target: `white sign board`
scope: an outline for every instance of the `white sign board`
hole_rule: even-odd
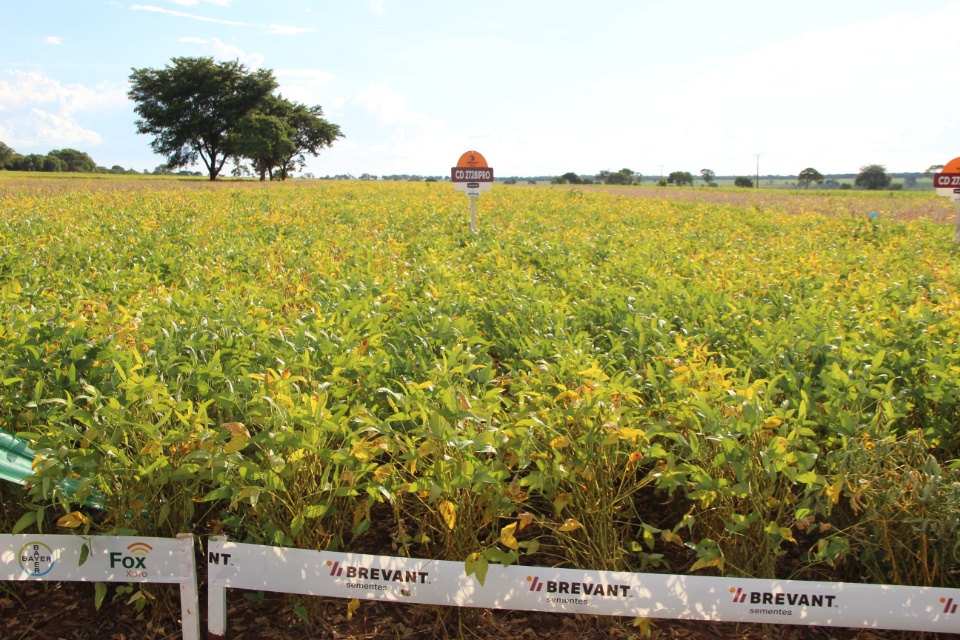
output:
[[[956,589],[633,573],[535,567],[490,565],[483,585],[458,562],[365,555],[242,544],[211,537],[208,548],[208,617],[210,634],[223,635],[226,631],[226,588],[234,588],[346,598],[467,607],[658,618],[887,629],[949,633],[960,633],[960,590]]]
[[[0,580],[15,581],[58,581],[156,583],[180,584],[182,623],[182,637],[186,640],[197,640],[199,636],[199,619],[194,540],[192,535],[184,534],[175,539],[148,537],[92,536],[87,537],[68,535],[0,534]],[[84,545],[87,547],[85,561],[80,565]]]

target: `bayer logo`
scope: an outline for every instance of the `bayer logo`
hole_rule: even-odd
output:
[[[53,552],[50,547],[41,542],[29,542],[22,547],[18,555],[19,562],[22,569],[31,577],[41,577],[50,572],[56,563],[56,559]]]

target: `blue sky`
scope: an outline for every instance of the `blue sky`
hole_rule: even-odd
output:
[[[878,162],[892,171],[920,171],[960,155],[960,0],[807,0],[802,3],[745,1],[483,0],[444,2],[424,0],[143,0],[139,2],[83,0],[0,1],[0,139],[20,153],[42,153],[67,146],[87,151],[100,165],[152,169],[164,160],[149,150],[150,138],[136,134],[133,104],[125,97],[131,68],[162,67],[174,56],[210,56],[274,70],[284,96],[323,108],[328,119],[340,125],[346,137],[307,165],[313,174],[446,174],[464,150],[479,149],[499,175],[554,175],[570,171],[587,174],[627,167],[646,175],[711,168],[719,175],[753,174],[758,157],[761,174],[795,174],[809,165],[825,173],[856,172],[860,166]]]

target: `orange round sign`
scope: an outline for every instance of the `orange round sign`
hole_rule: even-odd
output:
[[[960,173],[960,156],[952,160],[945,165],[940,171],[940,173]]]
[[[488,167],[487,163],[484,157],[478,152],[470,150],[460,156],[456,166],[460,168],[484,168]]]

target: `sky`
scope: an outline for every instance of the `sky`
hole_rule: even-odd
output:
[[[484,155],[497,176],[588,175],[627,168],[650,177],[707,168],[720,175],[782,174],[793,175],[810,166],[824,173],[855,173],[866,164],[882,164],[891,172],[921,171],[960,155],[960,0],[810,0],[800,3],[753,0],[669,2],[665,0],[271,0],[47,0],[43,2],[0,0],[0,140],[24,155],[68,147],[85,151],[100,165],[152,170],[166,159],[150,150],[151,137],[136,133],[134,105],[126,96],[131,69],[161,68],[179,56],[204,56],[272,70],[284,97],[322,108],[326,119],[340,126],[345,136],[308,163],[306,170],[318,176],[350,173],[446,175],[463,152],[475,149]]]

